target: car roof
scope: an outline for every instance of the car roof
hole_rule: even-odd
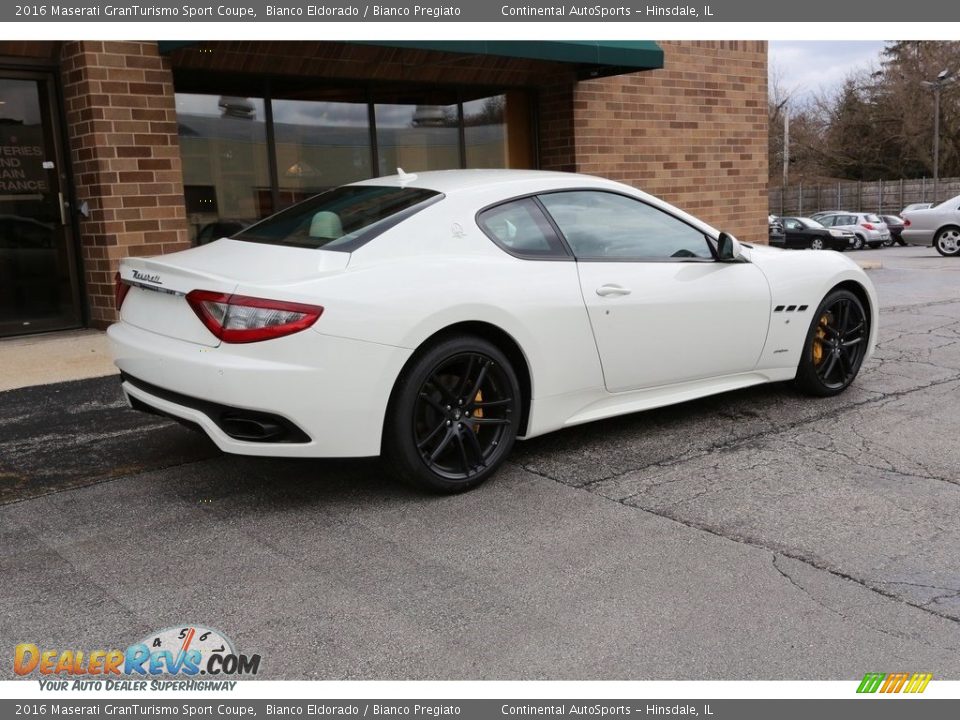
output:
[[[398,187],[415,187],[448,194],[494,187],[501,187],[506,184],[517,185],[530,185],[532,189],[544,183],[551,186],[565,184],[571,187],[583,186],[617,188],[620,184],[603,178],[576,173],[533,170],[494,169],[452,170],[430,171],[387,176],[360,181],[355,185],[382,185]]]

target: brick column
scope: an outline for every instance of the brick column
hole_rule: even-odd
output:
[[[768,184],[767,43],[760,41],[660,41],[665,54],[665,68],[580,82],[574,91],[573,103],[577,166],[580,172],[596,174],[631,184],[675,204],[717,227],[752,242],[767,243]]]
[[[88,202],[90,218],[79,218],[83,268],[91,325],[102,328],[115,320],[113,278],[121,257],[155,255],[189,247],[178,140],[173,82],[169,61],[159,55],[156,42],[117,42],[82,41],[63,43],[61,62],[65,113],[78,205]]]

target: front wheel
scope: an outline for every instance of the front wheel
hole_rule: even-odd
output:
[[[941,256],[952,257],[960,255],[960,229],[953,227],[948,227],[939,231],[934,241],[934,246]]]
[[[869,322],[863,303],[850,291],[841,289],[829,293],[818,307],[807,334],[795,382],[798,388],[804,393],[822,397],[835,395],[846,389],[858,374],[865,355],[869,334]]]
[[[391,468],[401,480],[420,488],[439,493],[457,493],[475,487],[492,476],[514,446],[521,412],[521,394],[516,374],[506,356],[493,344],[479,337],[455,336],[441,341],[417,356],[401,375],[387,414],[384,432],[384,455]]]
[[[817,250],[822,250],[824,247],[824,242],[822,238],[816,237],[811,240],[810,245],[810,249]]]

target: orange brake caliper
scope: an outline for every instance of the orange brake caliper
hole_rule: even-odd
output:
[[[474,412],[474,418],[484,418],[483,409],[478,407]],[[479,403],[483,402],[482,390],[481,392],[479,389],[474,399],[474,403]],[[475,432],[475,433],[479,434],[480,429],[479,425],[473,427]]]
[[[820,317],[814,340],[812,350],[814,364],[819,365],[822,361],[824,357],[823,345],[823,341],[826,337],[826,332],[824,328],[829,324],[829,314],[825,313]]]

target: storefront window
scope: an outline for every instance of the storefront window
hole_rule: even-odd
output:
[[[463,103],[463,112],[466,164],[467,168],[509,168],[509,154],[506,117],[506,95],[497,95]]]
[[[274,99],[272,103],[279,195],[279,205],[283,207],[331,188],[371,177],[371,154],[368,109],[367,103],[335,102]]]
[[[186,93],[177,93],[176,102],[187,214],[193,241],[200,244],[235,232],[255,221],[272,213],[273,207],[267,148],[266,116],[264,100],[260,98]]]
[[[308,77],[258,78],[232,75],[202,76],[179,73],[175,76],[177,112],[187,211],[193,243],[200,244],[234,234],[263,217],[332,188],[378,176],[395,174],[399,167],[410,173],[459,168],[534,168],[529,95],[520,89],[497,94],[478,90],[469,95],[454,88],[384,84],[378,87],[318,82]]]
[[[375,104],[375,111],[380,175],[389,175],[402,168],[410,172],[461,168],[458,104],[443,105],[411,104]]]

